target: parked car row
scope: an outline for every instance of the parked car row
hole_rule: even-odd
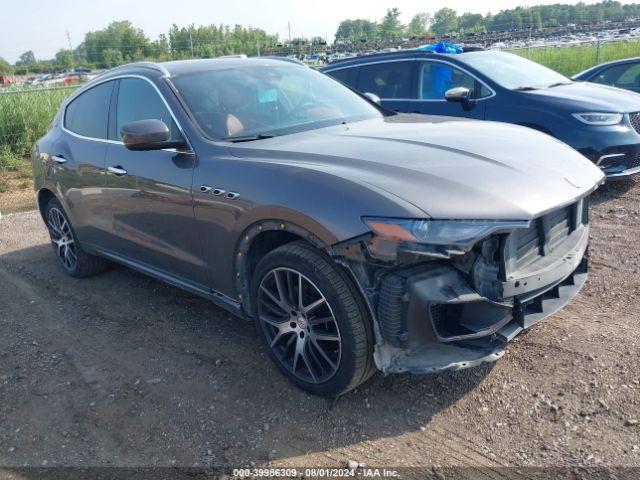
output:
[[[610,180],[629,177],[640,173],[640,95],[601,84],[576,82],[539,64],[510,53],[474,49],[457,55],[422,52],[417,50],[394,52],[338,61],[323,67],[321,71],[362,92],[377,95],[384,107],[399,112],[462,117],[511,123],[535,129],[552,136],[573,147],[601,168]],[[608,69],[595,79],[611,76]],[[637,72],[634,66],[629,74]]]
[[[639,148],[632,115],[640,110],[637,95],[601,86],[576,84],[548,70],[507,54],[477,51],[454,56],[402,52],[331,64],[325,71],[354,89],[291,59],[237,58],[130,64],[109,71],[78,90],[62,105],[46,135],[36,142],[32,157],[38,205],[62,270],[74,278],[100,273],[112,260],[212,300],[241,319],[252,319],[267,351],[279,369],[296,385],[315,394],[335,397],[364,383],[375,371],[424,373],[466,368],[501,358],[507,342],[570,302],[585,282],[588,268],[589,195],[609,176],[633,171],[628,155]],[[573,142],[571,147],[547,134]]]

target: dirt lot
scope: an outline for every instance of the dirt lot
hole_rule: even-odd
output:
[[[208,302],[117,265],[91,279],[75,280],[64,275],[55,263],[44,226],[35,211],[0,218],[0,465],[6,468],[24,466],[345,466],[350,459],[371,466],[407,466],[437,468],[446,466],[473,467],[465,475],[482,470],[482,478],[501,478],[524,470],[501,470],[502,466],[615,466],[640,467],[640,345],[638,337],[640,314],[640,180],[606,187],[596,193],[592,210],[591,276],[585,289],[570,306],[514,341],[498,364],[460,372],[426,376],[376,376],[364,386],[341,399],[335,408],[288,385],[259,346],[252,324],[234,318]]]

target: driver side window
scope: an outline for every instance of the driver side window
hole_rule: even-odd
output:
[[[463,87],[468,89],[470,93],[470,98],[477,99],[485,97],[491,94],[490,90],[480,82],[461,70],[447,64],[438,62],[424,61],[421,66],[419,76],[419,87],[418,98],[426,100],[444,100],[446,91],[458,87]]]
[[[181,139],[181,135],[168,109],[160,97],[157,91],[147,81],[136,78],[122,78],[120,82],[118,89],[116,112],[116,139],[121,140],[120,131],[123,125],[130,122],[148,119],[155,119],[163,121],[168,127],[171,134],[171,140],[177,140]]]

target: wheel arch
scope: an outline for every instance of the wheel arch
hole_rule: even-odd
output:
[[[36,196],[37,203],[39,212],[40,212],[42,218],[46,223],[45,215],[45,211],[46,207],[51,199],[57,198],[53,191],[45,187],[38,189]]]
[[[326,252],[330,251],[330,246],[326,240],[293,222],[284,220],[272,219],[254,223],[244,230],[234,252],[234,279],[235,287],[244,310],[250,316],[254,315],[250,297],[251,279],[256,266],[263,257],[273,250],[283,245],[297,241],[303,241],[320,250]]]

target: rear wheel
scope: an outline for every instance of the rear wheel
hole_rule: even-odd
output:
[[[86,277],[100,272],[104,270],[107,264],[107,260],[94,256],[90,255],[84,252],[78,241],[71,224],[63,208],[57,199],[51,199],[47,205],[45,212],[45,217],[46,223],[50,236],[53,248],[59,263],[68,275],[78,278]]]
[[[372,356],[373,343],[368,313],[353,284],[325,254],[302,242],[295,242],[278,248],[266,255],[259,263],[253,277],[253,297],[256,326],[272,358],[283,373],[298,386],[314,394],[325,396],[335,396],[354,388],[367,379],[374,372]]]

